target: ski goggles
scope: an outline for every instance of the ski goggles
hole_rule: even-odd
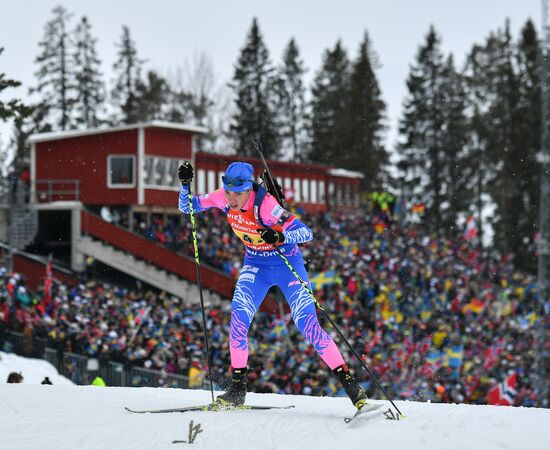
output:
[[[238,178],[234,178],[228,177],[224,175],[222,178],[223,183],[228,187],[240,187],[248,183],[252,183],[254,181],[252,180]]]

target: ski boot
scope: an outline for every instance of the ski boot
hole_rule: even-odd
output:
[[[349,370],[346,364],[343,364],[333,370],[333,372],[343,386],[346,393],[356,408],[359,410],[367,404],[367,396],[364,390],[358,383]]]
[[[216,398],[216,403],[225,406],[234,406],[243,405],[244,403],[247,391],[247,367],[239,369],[232,368],[232,375],[231,384],[228,390],[224,394],[220,395]]]

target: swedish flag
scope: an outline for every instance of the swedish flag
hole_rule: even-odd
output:
[[[321,272],[310,279],[311,287],[312,290],[315,291],[320,289],[324,286],[333,284],[335,281],[335,270],[329,270],[327,271]]]
[[[274,324],[274,326],[269,336],[271,338],[276,338],[283,337],[287,335],[287,328],[284,321],[282,320],[276,320]]]
[[[464,349],[462,345],[456,345],[447,350],[447,365],[453,369],[457,369],[461,367],[463,359],[464,354]]]
[[[436,369],[444,365],[444,360],[445,358],[443,352],[435,350],[432,350],[426,357],[425,361]]]

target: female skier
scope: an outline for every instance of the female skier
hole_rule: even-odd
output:
[[[231,306],[230,335],[230,354],[232,373],[231,385],[225,393],[217,397],[216,401],[223,404],[238,405],[244,404],[247,388],[248,331],[254,316],[271,286],[278,286],[286,297],[295,324],[304,337],[310,342],[341,383],[355,407],[361,409],[366,403],[367,397],[365,392],[352,375],[334,341],[321,327],[318,321],[314,302],[311,296],[298,281],[273,247],[277,246],[305,283],[309,283],[302,256],[297,244],[309,241],[313,238],[312,231],[289,212],[282,208],[271,194],[266,194],[259,208],[259,222],[254,213],[254,202],[256,194],[252,165],[244,162],[234,162],[229,165],[222,179],[224,187],[202,196],[193,196],[194,211],[199,212],[212,208],[218,208],[226,213],[229,224],[245,246],[244,264],[237,281]],[[178,174],[182,185],[179,197],[178,209],[185,214],[190,214],[189,187],[194,175],[193,167],[188,161],[179,166]]]

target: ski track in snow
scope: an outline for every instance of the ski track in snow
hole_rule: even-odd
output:
[[[172,444],[173,440],[187,440],[190,421],[201,425],[203,432],[198,434],[192,449],[254,450],[337,450],[351,448],[396,450],[549,450],[547,430],[550,419],[550,409],[396,402],[398,407],[408,417],[398,421],[385,420],[383,413],[390,405],[386,400],[378,416],[358,419],[347,425],[343,419],[353,415],[354,409],[347,398],[328,398],[267,394],[247,394],[247,404],[284,406],[294,404],[296,408],[288,410],[197,412],[159,414],[134,414],[124,410],[125,406],[136,409],[157,409],[206,404],[211,400],[210,391],[151,388],[106,388],[74,385],[55,374],[51,374],[53,386],[39,385],[44,370],[53,370],[41,361],[37,361],[38,372],[34,374],[29,362],[16,361],[26,378],[22,384],[0,384],[0,450],[73,450],[78,449],[103,450],[138,450],[177,449],[190,444]],[[0,376],[5,372],[6,364],[13,368],[14,356],[0,354]]]
[[[195,449],[298,449],[302,450],[337,449],[359,444],[375,449],[498,450],[548,450],[545,428],[550,421],[550,410],[519,408],[398,402],[398,406],[408,417],[399,421],[385,420],[383,415],[346,424],[343,419],[354,412],[348,399],[264,394],[248,394],[248,403],[267,405],[297,405],[293,410],[203,412],[157,414],[133,414],[124,410],[124,406],[135,408],[164,408],[209,403],[209,391],[143,388],[103,388],[87,386],[50,386],[1,384],[0,389],[0,449],[174,449],[173,440],[187,440],[189,423],[201,424],[202,430],[193,444]]]

